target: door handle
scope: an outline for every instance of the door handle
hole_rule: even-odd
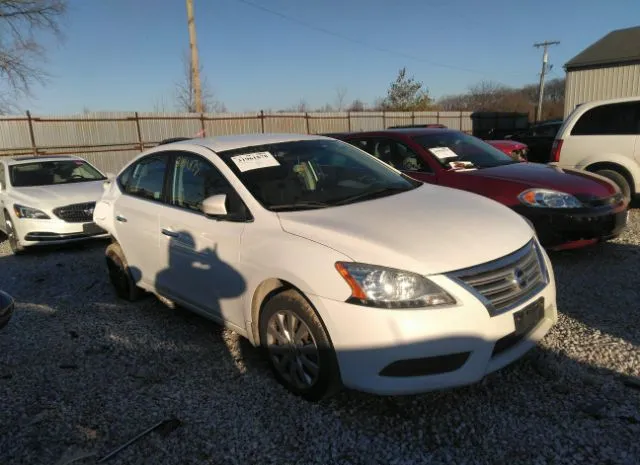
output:
[[[116,218],[117,221],[120,222],[127,222],[127,219],[124,217],[120,215],[117,215]]]
[[[162,228],[161,230],[162,234],[171,237],[176,238],[180,236],[181,235],[177,232],[170,230],[171,229]]]

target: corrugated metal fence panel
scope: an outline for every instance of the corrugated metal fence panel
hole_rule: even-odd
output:
[[[215,136],[241,134],[259,133],[262,132],[262,127],[259,113],[222,113],[220,114],[207,114],[206,117],[211,119],[205,119],[204,125],[207,136]]]
[[[38,147],[82,147],[115,144],[127,144],[137,140],[137,135],[134,117],[135,113],[91,113],[81,115],[36,117],[32,118],[34,137]]]
[[[351,112],[351,131],[370,131],[379,130],[384,127],[383,114],[382,112]]]
[[[386,129],[391,126],[408,125],[414,124],[412,116],[412,112],[385,112],[383,126],[386,125],[386,127],[381,127],[377,129]]]
[[[265,119],[264,124],[266,133],[296,133],[307,134],[307,122],[305,117],[305,113],[275,113],[273,114],[265,114]]]
[[[316,134],[340,132],[347,132],[349,129],[348,112],[329,112],[323,113],[317,112],[313,112],[309,114],[309,132],[312,134]]]
[[[201,130],[201,122],[199,114],[183,113],[165,113],[161,114],[153,113],[139,113],[141,139],[146,143],[154,143],[159,142],[165,139],[176,137],[195,137]],[[138,141],[137,133],[131,141]]]
[[[2,151],[8,151],[12,149],[25,148],[31,147],[28,122],[25,117],[4,117],[0,122],[0,146]]]
[[[567,78],[565,92],[565,117],[579,104],[591,101],[624,97],[640,96],[640,64],[629,65],[567,72]]]

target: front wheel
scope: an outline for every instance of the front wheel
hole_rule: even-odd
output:
[[[7,239],[11,250],[14,255],[17,255],[24,252],[24,247],[20,244],[13,222],[5,211],[6,218],[5,222]]]
[[[330,396],[339,390],[341,385],[338,366],[334,351],[328,336],[316,312],[305,298],[294,290],[287,290],[271,298],[265,305],[259,320],[260,341],[267,355],[273,372],[277,380],[292,393],[311,401],[317,401]]]

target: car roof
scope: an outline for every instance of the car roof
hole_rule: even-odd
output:
[[[194,144],[206,147],[216,152],[219,152],[247,147],[278,143],[308,140],[324,140],[330,138],[319,135],[292,134],[286,133],[281,134],[276,133],[270,134],[252,134],[232,135],[215,137],[197,138],[181,140],[169,143],[165,145],[187,145]]]
[[[62,161],[66,160],[75,161],[86,161],[79,157],[67,155],[23,155],[21,156],[7,157],[3,157],[7,162],[8,165],[14,165],[30,163],[36,161],[44,162],[55,161]]]
[[[449,133],[456,132],[460,132],[459,130],[448,128],[395,128],[393,129],[386,129],[378,130],[343,133],[346,136],[362,135],[395,134],[405,135],[410,137],[423,135]]]

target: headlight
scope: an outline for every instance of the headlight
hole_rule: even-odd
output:
[[[25,219],[51,219],[48,215],[40,210],[33,208],[15,204],[13,207],[15,213],[18,218]]]
[[[335,267],[352,289],[352,295],[349,301],[351,303],[380,308],[409,308],[432,307],[446,305],[452,305],[456,303],[455,299],[445,291],[427,278],[415,273],[377,266],[350,262],[338,262]]]
[[[541,189],[536,188],[523,191],[518,197],[521,203],[531,207],[552,208],[580,208],[584,206],[577,198],[570,194],[553,190]]]

